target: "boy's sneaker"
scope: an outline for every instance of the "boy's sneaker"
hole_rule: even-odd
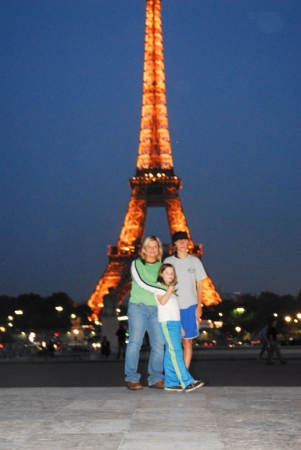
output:
[[[196,389],[201,387],[204,386],[205,382],[199,380],[199,381],[196,380],[185,388],[185,392],[191,392]]]
[[[181,392],[183,391],[183,387],[182,389],[181,385],[175,385],[177,386],[165,387],[164,390],[169,391]]]

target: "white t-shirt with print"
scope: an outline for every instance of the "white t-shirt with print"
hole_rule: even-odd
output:
[[[188,254],[186,258],[182,259],[175,256],[175,255],[168,257],[163,262],[171,264],[175,267],[176,275],[178,280],[177,291],[177,298],[179,305],[180,309],[185,309],[193,305],[197,305],[197,296],[196,283],[202,279],[208,277],[202,263],[197,257]]]

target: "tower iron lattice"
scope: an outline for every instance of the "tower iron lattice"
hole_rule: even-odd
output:
[[[130,289],[131,280],[130,275],[130,263],[139,256],[143,241],[148,207],[164,207],[166,211],[170,235],[177,231],[186,231],[189,238],[189,252],[200,258],[202,254],[202,245],[193,242],[186,220],[179,195],[179,191],[182,187],[182,181],[175,175],[171,147],[168,121],[165,79],[161,13],[161,0],[146,0],[146,12],[144,58],[142,107],[139,144],[135,175],[129,181],[132,192],[128,207],[117,245],[108,247],[108,264],[88,302],[88,306],[92,309],[92,318],[97,319],[103,306],[103,297],[108,293],[109,287],[114,289],[120,303]],[[221,299],[209,277],[203,284],[203,302],[208,305],[220,303]],[[163,243],[165,256],[172,254],[172,245]]]

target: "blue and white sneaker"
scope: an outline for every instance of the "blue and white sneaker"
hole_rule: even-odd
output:
[[[177,386],[165,387],[164,390],[168,391],[181,392],[183,391],[183,387],[182,389],[181,385],[175,385]]]
[[[185,388],[185,392],[191,392],[205,385],[205,382],[196,380]]]

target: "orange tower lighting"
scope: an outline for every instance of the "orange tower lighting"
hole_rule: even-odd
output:
[[[128,207],[117,245],[108,247],[108,253],[109,263],[89,300],[88,304],[93,311],[92,318],[97,319],[103,306],[103,297],[107,294],[110,287],[114,288],[121,304],[124,295],[130,290],[130,266],[132,261],[139,256],[140,251],[143,240],[148,207],[165,207],[171,236],[176,231],[186,231],[189,238],[189,249],[191,254],[201,257],[202,253],[202,245],[193,243],[183,210],[178,191],[182,188],[182,182],[174,173],[167,112],[161,13],[161,0],[146,0],[146,11],[144,61],[142,107],[140,133],[136,173],[129,181],[132,192]],[[203,301],[204,305],[218,304],[221,300],[210,278],[203,281]],[[164,256],[172,253],[172,245],[164,244]]]

